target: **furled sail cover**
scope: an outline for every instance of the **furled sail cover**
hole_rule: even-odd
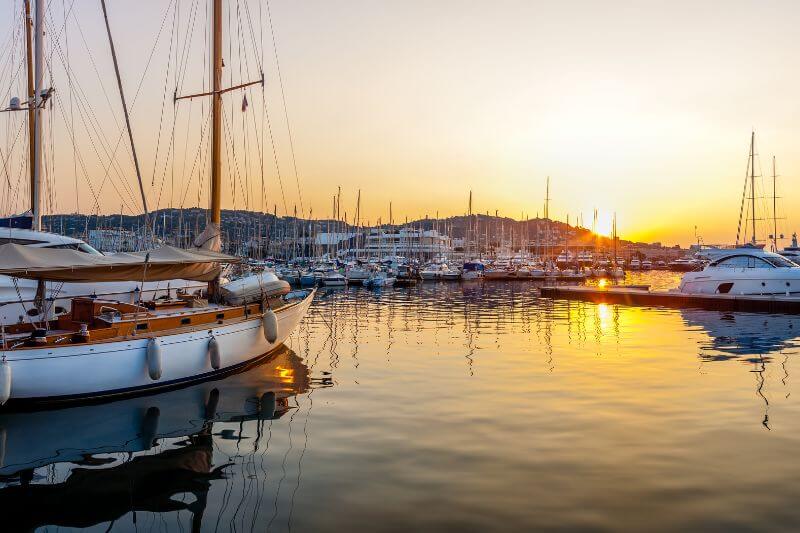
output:
[[[187,250],[166,246],[143,252],[96,255],[80,252],[76,250],[39,248],[15,244],[5,244],[0,247],[0,274],[19,278],[74,282],[133,281],[162,281],[176,279],[211,281],[220,273],[220,264],[240,262],[238,258],[202,249]]]

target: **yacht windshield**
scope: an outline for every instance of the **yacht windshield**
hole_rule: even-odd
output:
[[[764,258],[769,262],[776,267],[781,268],[789,268],[798,267],[799,265],[795,263],[790,260],[778,255],[774,255],[776,256],[771,256]]]

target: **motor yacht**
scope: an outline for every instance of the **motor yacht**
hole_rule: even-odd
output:
[[[763,250],[762,248],[749,245],[737,248],[709,250],[705,252],[710,262],[702,271],[688,272],[684,275],[678,289],[680,293],[693,294],[777,295],[800,295],[800,266],[781,255]]]
[[[322,280],[323,284],[327,287],[338,287],[346,285],[346,277],[337,271],[331,271],[326,274]]]
[[[146,301],[158,298],[167,299],[175,298],[179,293],[192,294],[205,289],[206,283],[186,280],[171,280],[167,282],[138,282],[134,281],[120,282],[69,282],[58,284],[47,284],[42,309],[35,305],[37,286],[37,280],[13,279],[7,276],[0,276],[0,324],[7,325],[18,323],[24,320],[50,320],[70,312],[72,299],[81,296],[130,302],[134,299]],[[15,244],[38,249],[64,249],[73,250],[90,255],[101,256],[100,252],[82,240],[52,233],[28,229],[0,227],[0,244]]]

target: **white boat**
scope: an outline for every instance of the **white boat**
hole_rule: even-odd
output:
[[[0,325],[10,325],[29,320],[52,320],[58,316],[69,313],[72,299],[81,296],[128,302],[175,298],[179,294],[194,294],[205,289],[207,284],[189,280],[170,280],[163,282],[119,281],[105,282],[63,283],[47,285],[42,305],[36,305],[37,285],[36,280],[20,279],[15,280],[7,276],[0,276]],[[17,228],[0,228],[0,244],[15,243],[31,248],[55,250],[62,249],[74,250],[91,255],[103,255],[82,240],[51,233]]]
[[[442,271],[442,279],[446,281],[457,281],[461,279],[461,273],[460,269],[448,267]]]
[[[483,278],[485,266],[482,262],[477,260],[475,261],[468,261],[463,264],[462,273],[462,280],[467,281],[478,280]]]
[[[630,260],[629,264],[629,268],[632,270],[639,270],[641,267],[641,262],[638,258],[634,258]]]
[[[292,333],[309,308],[315,291],[290,292],[287,284],[276,285],[274,291],[261,293],[258,303],[235,305],[224,301],[224,292],[220,290],[221,265],[240,262],[238,258],[221,254],[221,201],[222,179],[221,159],[222,77],[222,0],[213,0],[212,94],[211,165],[209,223],[189,251],[166,246],[145,252],[97,255],[70,249],[33,248],[16,243],[0,244],[0,275],[35,280],[42,290],[47,282],[84,283],[128,281],[161,282],[181,278],[209,283],[204,297],[190,296],[173,300],[123,302],[93,298],[74,298],[69,312],[51,321],[28,321],[0,328],[0,404],[48,403],[122,396],[205,380],[241,368],[279,347]],[[252,284],[244,281],[230,294],[248,300]],[[43,36],[43,25],[37,24],[37,39]],[[199,95],[176,96],[175,101]],[[36,18],[44,18],[40,10]]]
[[[368,280],[363,285],[376,288],[393,286],[396,281],[396,277],[391,275],[384,271],[379,271],[372,274]]]
[[[363,285],[368,280],[369,280],[372,273],[370,269],[360,266],[350,266],[346,271],[346,280],[347,284]]]
[[[609,269],[608,273],[609,277],[616,279],[624,278],[625,277],[625,273],[624,269],[620,266],[614,266]]]
[[[711,262],[701,271],[687,272],[682,279],[677,291],[687,294],[773,295],[790,296],[800,294],[800,266],[778,254],[748,245],[736,248],[714,250],[705,252]]]
[[[10,476],[27,469],[33,469],[56,463],[79,462],[92,455],[149,450],[156,439],[186,437],[202,429],[206,423],[275,418],[290,408],[287,401],[289,396],[307,391],[309,386],[308,369],[297,355],[284,346],[270,354],[258,358],[239,372],[233,372],[223,379],[208,381],[153,394],[145,394],[109,402],[73,405],[58,409],[0,413],[0,431],[2,435],[0,476]]]
[[[338,287],[345,286],[347,283],[346,277],[337,271],[331,271],[324,276],[322,280],[323,284],[328,287]]]
[[[448,267],[444,264],[432,263],[427,265],[426,265],[420,270],[419,274],[421,279],[430,281],[431,280],[439,280],[443,279],[443,274],[445,269]]]

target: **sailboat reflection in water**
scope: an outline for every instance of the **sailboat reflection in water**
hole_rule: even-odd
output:
[[[212,482],[225,478],[232,463],[214,464],[214,438],[243,438],[244,422],[252,421],[260,437],[269,421],[279,418],[290,410],[289,398],[308,391],[310,386],[308,369],[294,352],[284,348],[259,360],[249,369],[221,380],[206,382],[160,394],[131,398],[114,402],[41,411],[0,414],[0,508],[4,509],[4,530],[30,530],[47,525],[85,527],[116,520],[130,512],[135,523],[137,511],[159,513],[187,511],[191,514],[192,530],[199,530]],[[36,477],[43,467],[51,471],[70,466],[63,463],[76,463],[64,481],[43,483]],[[235,429],[220,429],[219,424],[236,423]],[[191,494],[193,498],[175,498],[182,494]]]

